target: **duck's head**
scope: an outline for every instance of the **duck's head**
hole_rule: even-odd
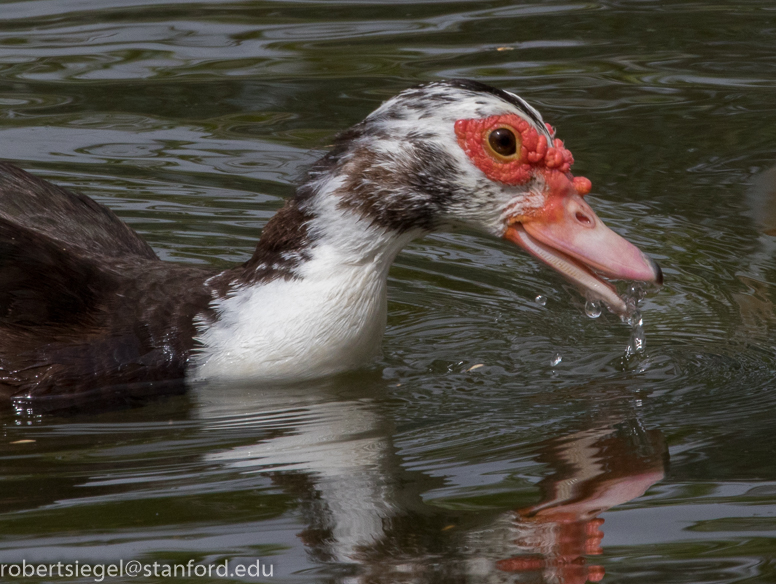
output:
[[[425,232],[466,226],[519,245],[581,287],[588,297],[602,300],[615,312],[623,314],[628,310],[611,285],[599,277],[662,283],[661,269],[641,251],[604,225],[584,199],[591,188],[590,180],[570,174],[574,158],[535,109],[514,94],[473,81],[455,80],[430,83],[402,92],[338,138],[331,152],[312,169],[308,190],[335,192],[339,210],[355,213],[375,227],[392,233]]]

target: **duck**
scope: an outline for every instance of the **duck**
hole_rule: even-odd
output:
[[[571,174],[574,157],[534,107],[515,94],[474,80],[453,79],[430,82],[402,91],[335,139],[329,151],[310,167],[300,186],[263,228],[252,257],[228,270],[162,261],[147,242],[112,211],[88,197],[45,181],[8,162],[0,162],[0,397],[40,400],[50,396],[75,395],[100,387],[200,379],[247,380],[258,383],[286,383],[325,377],[361,367],[378,355],[387,317],[387,275],[394,258],[407,244],[432,232],[464,228],[515,244],[566,277],[589,298],[603,301],[617,315],[629,311],[610,280],[620,279],[662,284],[662,270],[652,259],[606,226],[583,198],[592,189],[589,179]]]

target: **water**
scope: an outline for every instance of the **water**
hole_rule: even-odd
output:
[[[81,190],[113,208],[168,260],[223,265],[248,258],[261,228],[336,132],[358,121],[389,96],[414,83],[452,76],[474,77],[519,93],[542,111],[576,156],[575,172],[594,181],[588,200],[605,222],[660,262],[667,284],[638,301],[646,347],[626,359],[634,330],[609,312],[588,319],[584,300],[560,278],[508,244],[467,233],[437,234],[409,245],[390,272],[389,317],[383,358],[374,367],[332,380],[284,388],[201,385],[187,393],[132,409],[60,417],[2,414],[0,561],[107,563],[132,561],[229,565],[230,577],[183,578],[179,581],[256,581],[233,570],[260,560],[274,567],[272,582],[606,582],[763,583],[776,581],[776,458],[774,449],[776,246],[766,217],[768,189],[748,189],[775,162],[776,12],[771,2],[483,2],[367,3],[107,0],[99,3],[30,0],[0,4],[0,155],[59,184]]]
[[[589,300],[585,304],[585,312],[588,317],[592,319],[595,319],[601,316],[602,310],[601,301]]]

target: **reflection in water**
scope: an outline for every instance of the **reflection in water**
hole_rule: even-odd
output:
[[[543,496],[538,504],[509,513],[461,514],[460,518],[423,503],[422,494],[435,486],[405,468],[393,445],[393,429],[374,395],[333,396],[326,387],[264,390],[259,401],[254,388],[202,388],[198,394],[197,414],[205,423],[205,433],[251,428],[259,431],[260,440],[205,454],[206,460],[245,473],[265,473],[300,501],[300,537],[314,563],[334,563],[347,574],[342,582],[428,582],[443,576],[450,582],[485,576],[487,581],[521,581],[522,577],[569,584],[600,580],[605,575],[602,566],[588,565],[583,556],[601,554],[601,512],[638,497],[664,476],[665,448],[660,430],[645,431],[636,421],[607,424],[539,444],[535,462],[547,464],[551,472],[539,483]],[[430,565],[440,549],[446,549],[466,549],[458,559],[445,558],[444,567]]]
[[[740,289],[729,294],[736,304],[749,341],[758,337],[764,340],[766,347],[771,344],[769,332],[776,314],[772,297],[772,286],[773,278],[770,260],[776,256],[776,216],[776,166],[772,166],[755,176],[745,195],[746,206],[745,211],[762,234],[759,238],[758,245],[749,252],[736,273],[736,277],[742,285]]]
[[[544,497],[536,505],[516,511],[513,519],[514,543],[520,554],[497,562],[497,567],[504,572],[520,573],[539,572],[545,581],[573,584],[602,580],[605,573],[603,566],[587,564],[583,556],[601,554],[602,527],[604,520],[598,517],[602,512],[643,495],[650,486],[663,479],[667,452],[660,430],[645,431],[637,423],[630,422],[581,432],[549,441],[538,459],[549,465],[553,472],[539,483]]]
[[[746,199],[749,215],[755,222],[760,230],[767,235],[776,235],[776,165],[760,173],[753,182],[747,193]]]
[[[383,538],[385,521],[397,512],[393,489],[390,485],[392,449],[389,426],[376,413],[374,400],[366,396],[332,402],[325,389],[319,392],[303,389],[280,388],[267,391],[257,401],[256,388],[218,388],[218,399],[201,399],[198,416],[210,421],[206,429],[213,431],[247,425],[268,430],[270,436],[258,442],[204,455],[208,461],[221,463],[246,472],[271,472],[278,483],[295,489],[302,500],[307,527],[301,535],[318,559],[346,563],[359,562],[359,550],[375,544]]]

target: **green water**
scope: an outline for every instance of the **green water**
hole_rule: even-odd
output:
[[[776,240],[768,234],[769,190],[749,193],[756,176],[776,163],[776,5],[766,0],[742,2],[233,2],[28,0],[0,3],[0,157],[98,199],[143,234],[165,260],[223,265],[249,258],[261,228],[335,133],[362,119],[383,100],[414,83],[449,77],[471,77],[517,92],[541,110],[576,156],[575,172],[594,181],[589,201],[604,220],[662,264],[667,284],[642,303],[647,351],[625,359],[630,329],[608,313],[593,321],[584,314],[584,301],[554,274],[508,244],[468,234],[435,235],[409,245],[390,271],[389,324],[382,359],[368,370],[322,382],[284,388],[198,386],[188,393],[131,409],[66,417],[2,414],[0,457],[0,564],[47,563],[230,564],[228,577],[175,576],[180,582],[421,583],[540,582],[763,583],[776,581],[776,289]],[[233,568],[259,561],[273,569],[271,577],[238,576]],[[25,582],[96,581],[92,578],[34,577]],[[114,581],[160,582],[144,575]]]

